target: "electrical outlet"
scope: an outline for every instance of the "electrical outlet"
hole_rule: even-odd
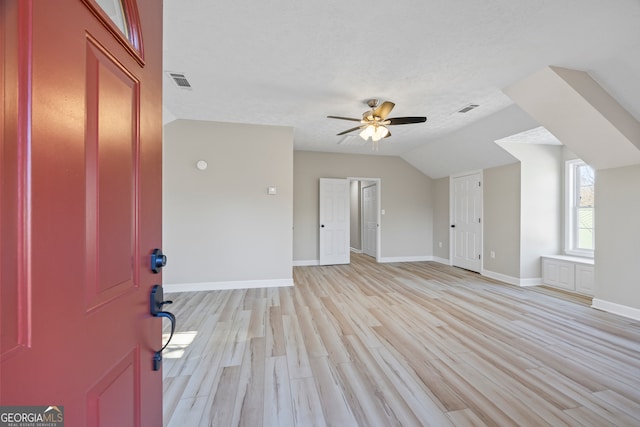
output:
[[[442,248],[443,245],[441,241],[438,243],[439,248]]]
[[[490,256],[491,258],[495,258],[495,251],[490,251]]]

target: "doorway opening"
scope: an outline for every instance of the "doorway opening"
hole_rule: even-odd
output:
[[[378,261],[381,251],[381,241],[380,237],[381,231],[380,210],[381,202],[381,182],[380,178],[349,177],[350,191],[350,249],[352,252],[365,254],[374,258]]]

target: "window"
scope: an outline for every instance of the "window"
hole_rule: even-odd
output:
[[[129,37],[127,25],[126,20],[126,16],[122,0],[97,0],[98,4],[102,9],[109,17],[118,28],[122,31],[125,36]]]
[[[565,244],[565,252],[570,255],[593,257],[595,240],[594,235],[594,189],[595,177],[594,170],[581,160],[571,160],[566,163],[566,193],[565,227],[566,231]]]
[[[136,60],[142,67],[144,64],[143,46],[142,42],[139,16],[137,9],[137,0],[81,0],[92,12],[116,39]]]

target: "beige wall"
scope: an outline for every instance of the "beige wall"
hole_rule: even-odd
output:
[[[381,232],[381,261],[405,258],[432,257],[433,202],[432,189],[432,180],[400,158],[385,156],[350,155],[314,152],[294,151],[294,214],[293,261],[311,261],[318,260],[318,235],[319,225],[318,218],[319,178],[381,178],[381,207],[387,213],[380,216]]]
[[[433,229],[433,255],[443,261],[449,259],[450,220],[449,209],[449,200],[450,196],[449,185],[450,181],[449,177],[444,177],[433,181],[434,210]],[[443,245],[440,247],[440,242]]]
[[[293,129],[286,127],[263,126],[184,120],[177,120],[166,125],[164,131],[163,248],[168,257],[167,267],[162,271],[166,284],[261,281],[286,284],[292,280],[293,141]],[[208,169],[201,171],[196,168],[196,162],[202,159],[208,162]],[[277,195],[267,195],[268,186],[277,186]]]
[[[382,230],[382,260],[429,258],[447,259],[449,251],[449,178],[432,180],[400,158],[306,152],[293,152],[293,133],[292,128],[178,120],[165,125],[163,194],[164,226],[164,249],[170,261],[163,273],[165,284],[238,281],[290,282],[292,260],[318,260],[318,181],[320,177],[348,178],[381,178],[381,206],[387,213],[380,217]],[[594,304],[615,311],[607,303],[640,311],[640,270],[637,259],[640,223],[637,219],[640,209],[640,165],[598,170],[596,184],[596,292]],[[541,251],[552,253],[552,248],[535,249],[536,229],[522,229],[521,208],[531,209],[525,194],[534,182],[540,195],[556,184],[540,180],[539,166],[514,164],[484,170],[484,269],[514,278],[532,277],[521,264],[521,250],[536,252],[524,257],[531,260]],[[548,164],[576,156],[565,148],[547,159]],[[203,172],[197,170],[194,163],[201,158],[209,162],[209,168]],[[268,185],[276,185],[277,196],[267,196]],[[563,211],[552,203],[544,209]]]
[[[554,145],[515,143],[501,143],[500,145],[520,161],[521,208],[520,213],[520,272],[517,277],[521,279],[541,279],[541,268],[540,255],[557,254],[561,252],[563,239],[563,187],[564,165],[563,158],[565,154],[562,146]]]
[[[483,238],[483,250],[484,254],[483,269],[495,273],[515,278],[520,278],[521,230],[520,214],[521,204],[521,167],[520,162],[508,165],[483,170],[484,221]],[[495,251],[495,258],[490,258],[491,251]]]
[[[594,305],[598,305],[596,299],[610,303],[622,305],[637,310],[635,317],[640,316],[640,267],[639,258],[640,226],[640,165],[618,168],[596,170],[595,243],[595,273],[596,291]]]

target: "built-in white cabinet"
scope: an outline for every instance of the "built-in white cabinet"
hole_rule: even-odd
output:
[[[542,280],[544,284],[562,289],[587,295],[593,296],[595,291],[594,286],[594,267],[592,259],[557,255],[559,256],[544,256],[541,258],[542,262]]]
[[[579,264],[575,264],[575,282],[576,292],[584,294],[593,296],[595,292],[594,283],[594,265]]]

